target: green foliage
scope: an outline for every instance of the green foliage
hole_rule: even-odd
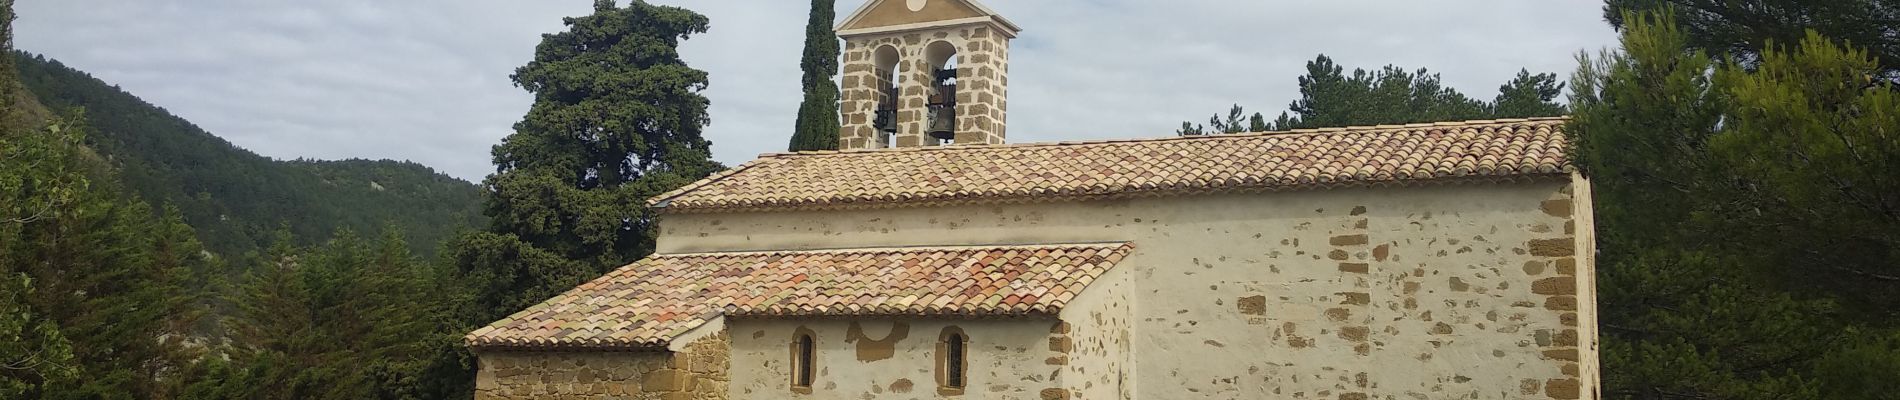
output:
[[[1802,284],[1802,288],[1830,292],[1872,319],[1900,322],[1900,265],[1892,261],[1900,258],[1900,93],[1893,83],[1874,78],[1880,67],[1867,51],[1845,48],[1813,32],[1796,46],[1784,48],[1771,41],[1752,71],[1732,67],[1723,69],[1718,76],[1730,105],[1722,132],[1710,140],[1709,146],[1717,161],[1740,185],[1741,194],[1755,209],[1772,212],[1737,228],[1754,228],[1784,237],[1774,252],[1761,254],[1781,263],[1770,267],[1783,282]]]
[[[72,344],[59,329],[58,322],[53,320],[32,301],[35,294],[34,280],[22,268],[33,262],[15,250],[30,226],[53,219],[76,198],[75,188],[86,185],[85,178],[69,170],[67,160],[77,146],[79,132],[55,126],[43,131],[33,129],[24,117],[26,108],[39,108],[18,95],[18,83],[10,66],[0,60],[0,123],[0,161],[0,200],[0,398],[33,398],[61,382],[69,382],[78,375],[79,367],[74,359]],[[11,50],[11,23],[14,18],[11,0],[0,0],[0,50]]]
[[[0,358],[18,362],[19,350],[57,361],[51,364],[33,363],[41,380],[24,385],[8,384],[9,390],[24,388],[30,398],[146,398],[162,396],[164,374],[185,362],[183,327],[189,325],[194,300],[179,284],[190,272],[209,262],[197,249],[188,227],[115,189],[108,175],[98,174],[97,162],[80,144],[87,132],[82,115],[74,112],[42,130],[22,131],[10,127],[0,138],[7,162],[0,165],[0,187],[5,198],[0,210],[0,276],[9,280],[23,276],[20,292],[7,295],[8,319],[21,318],[24,347],[0,350]]]
[[[367,399],[444,398],[459,395],[421,379],[442,359],[438,342],[459,336],[460,328],[444,323],[450,315],[454,289],[440,287],[438,273],[428,264],[414,261],[399,233],[392,230],[377,241],[362,240],[346,230],[319,248],[293,249],[288,232],[279,234],[278,243],[257,261],[259,265],[243,279],[239,296],[241,311],[232,323],[235,340],[243,345],[233,347],[232,362],[209,362],[197,367],[198,379],[183,390],[187,398],[272,399]]]
[[[1864,52],[1850,50],[1812,34],[1798,47],[1757,50],[1757,63],[1722,63],[1694,47],[1695,39],[1672,16],[1630,15],[1623,17],[1622,51],[1587,57],[1574,79],[1572,131],[1580,164],[1596,185],[1605,393],[1612,398],[1671,399],[1882,398],[1898,391],[1900,352],[1894,352],[1895,267],[1897,218],[1893,218],[1895,161],[1900,155],[1895,87],[1875,80],[1879,65]]]
[[[78,367],[74,364],[71,344],[61,333],[56,324],[37,313],[26,298],[34,292],[31,279],[23,274],[0,275],[0,398],[24,398],[49,390],[48,382],[69,382],[77,375]]]
[[[623,9],[603,0],[592,15],[565,19],[570,30],[544,36],[534,60],[514,73],[514,81],[537,99],[514,133],[493,149],[498,172],[488,178],[487,214],[493,219],[487,232],[468,235],[451,242],[444,254],[474,289],[475,308],[468,313],[470,323],[485,324],[651,253],[655,234],[652,214],[644,200],[702,178],[723,167],[710,160],[709,142],[701,137],[708,101],[700,93],[706,86],[706,73],[688,67],[677,52],[678,42],[707,29],[708,19],[688,10],[636,1]]]
[[[1229,110],[1224,119],[1219,115],[1210,117],[1206,125],[1197,125],[1187,122],[1183,123],[1177,134],[1185,136],[1228,133],[1257,132],[1271,130],[1269,125],[1261,114],[1257,113],[1244,117],[1245,111],[1240,105],[1236,104]]]
[[[14,52],[7,61],[17,61],[24,84],[42,103],[57,109],[84,107],[95,132],[87,137],[86,147],[107,159],[124,186],[151,204],[174,204],[212,252],[234,258],[268,245],[270,231],[287,224],[302,244],[319,243],[336,229],[374,231],[387,222],[409,227],[407,240],[424,246],[418,249],[425,254],[459,228],[480,226],[479,187],[413,163],[389,161],[276,161],[241,149],[164,110],[85,73],[39,56]]]
[[[27,85],[40,96],[0,96],[7,103],[0,129],[0,265],[0,398],[77,399],[179,398],[184,399],[427,399],[472,397],[473,357],[460,345],[463,333],[652,251],[652,217],[643,200],[718,170],[699,131],[706,124],[705,73],[686,67],[675,50],[679,40],[707,29],[704,17],[684,10],[637,3],[622,10],[603,0],[594,16],[571,19],[572,31],[547,37],[534,62],[516,72],[516,82],[536,95],[536,105],[495,153],[500,172],[488,180],[492,232],[455,233],[441,265],[417,261],[407,244],[418,238],[427,245],[476,220],[473,187],[413,164],[388,161],[272,161],[243,151],[96,79],[43,58],[12,54],[28,72]],[[391,228],[377,241],[357,238],[352,229],[389,223],[428,232],[420,235]],[[91,113],[52,118],[38,105],[41,100],[63,107],[87,106]],[[0,71],[0,88],[20,88],[9,69]],[[209,237],[219,252],[246,256],[216,257],[197,240]],[[141,200],[170,203],[160,212]]]
[[[1498,88],[1500,93],[1490,104],[1493,118],[1510,118],[1543,117],[1563,115],[1568,110],[1563,106],[1552,101],[1562,95],[1565,83],[1559,81],[1556,74],[1548,73],[1532,75],[1526,70],[1521,70],[1517,77]]]
[[[1514,80],[1502,86],[1495,102],[1486,102],[1470,98],[1455,90],[1442,85],[1439,75],[1423,69],[1412,71],[1389,65],[1375,71],[1356,69],[1350,74],[1323,54],[1307,64],[1307,74],[1298,78],[1301,98],[1291,103],[1287,112],[1270,122],[1258,112],[1243,120],[1244,111],[1236,104],[1224,118],[1216,114],[1205,126],[1184,122],[1177,133],[1183,135],[1250,132],[1326,127],[1407,123],[1516,117],[1552,116],[1563,115],[1565,108],[1554,102],[1563,89],[1554,74],[1531,75],[1525,70]]]
[[[1788,44],[1803,41],[1810,31],[1868,50],[1878,66],[1880,76],[1891,81],[1900,81],[1900,36],[1894,29],[1900,18],[1900,1],[1886,0],[1767,0],[1745,1],[1710,0],[1606,0],[1605,17],[1613,26],[1623,29],[1631,24],[1625,14],[1635,12],[1669,12],[1678,17],[1673,19],[1685,36],[1687,48],[1702,50],[1719,59],[1732,59],[1742,66],[1751,67],[1762,60],[1762,54],[1770,42]]]
[[[837,150],[839,143],[839,90],[833,79],[838,72],[839,43],[831,25],[835,17],[835,2],[830,0],[813,0],[806,32],[806,43],[801,63],[804,98],[801,104],[790,146],[790,151]]]

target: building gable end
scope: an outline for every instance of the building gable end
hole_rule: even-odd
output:
[[[837,27],[837,31],[846,31],[976,18],[993,17],[994,13],[989,11],[986,7],[963,0],[874,0],[859,9]],[[921,7],[913,11],[910,3],[921,3]]]

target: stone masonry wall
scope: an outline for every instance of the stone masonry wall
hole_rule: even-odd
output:
[[[874,126],[875,114],[883,96],[880,89],[889,81],[892,71],[879,70],[876,56],[878,49],[888,47],[897,51],[898,60],[894,71],[899,80],[896,147],[935,146],[927,137],[927,96],[933,68],[928,59],[927,49],[935,42],[948,43],[956,49],[958,82],[956,144],[1001,144],[1006,136],[1007,82],[1009,37],[986,25],[964,26],[846,38],[843,56],[841,86],[841,149],[865,149],[886,147],[881,133]]]
[[[729,341],[725,334],[721,333],[694,342],[681,352],[549,352],[478,351],[480,361],[475,398],[479,400],[550,399],[558,400],[727,400]]]
[[[1067,325],[1045,319],[998,319],[976,320],[943,319],[824,318],[818,319],[731,319],[727,325],[732,335],[732,399],[903,399],[938,398],[1042,400],[1070,399],[1063,389],[1064,365],[1051,365],[1048,360],[1066,355],[1071,344],[1065,334],[1051,334]],[[941,386],[941,341],[948,328],[967,336],[967,382],[961,390]],[[792,344],[799,333],[812,334],[815,344],[814,377],[810,388],[792,388]]]
[[[1122,373],[1137,398],[1174,399],[1276,398],[1346,400],[1395,399],[1591,399],[1598,389],[1587,182],[1575,180],[1528,183],[1328,190],[1033,204],[730,214],[665,215],[657,251],[672,253],[782,249],[1103,242],[1133,241],[1135,249],[1116,270],[1130,274],[1126,291],[1131,302],[1129,365]],[[1063,315],[1070,324],[1065,362],[1075,368],[1099,351],[1080,321]],[[1065,369],[1062,384],[1102,381],[1109,369]],[[1065,395],[1101,398],[1096,387],[1070,388]],[[1048,357],[1039,355],[1020,368],[1042,367]]]
[[[1136,267],[1124,263],[1092,282],[1084,292],[1064,308],[1061,317],[1063,321],[1051,332],[1064,343],[1065,355],[1049,358],[1048,363],[1068,367],[1063,376],[1063,393],[1045,398],[1067,398],[1077,400],[1109,400],[1133,398],[1136,386],[1132,354],[1135,304],[1129,279]]]

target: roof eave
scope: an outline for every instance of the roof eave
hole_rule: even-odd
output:
[[[1577,169],[1573,166],[1566,166],[1557,170],[1504,175],[1490,175],[1372,181],[1320,182],[1290,185],[1230,186],[1191,188],[1164,190],[1135,190],[1106,193],[1041,194],[977,197],[959,197],[908,199],[900,201],[887,201],[848,199],[806,203],[770,203],[703,205],[671,205],[660,212],[668,214],[708,214],[753,212],[880,209],[942,207],[947,206],[1001,204],[1030,204],[1108,200],[1130,198],[1174,197],[1204,195],[1286,192],[1354,188],[1403,188],[1448,185],[1503,184],[1565,180]]]

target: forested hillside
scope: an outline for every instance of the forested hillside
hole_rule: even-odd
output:
[[[45,57],[16,51],[14,56],[22,83],[44,105],[55,112],[80,107],[93,130],[85,143],[117,169],[124,186],[152,205],[174,205],[210,251],[233,257],[268,246],[275,230],[287,229],[303,246],[318,243],[339,229],[378,233],[387,225],[398,226],[419,253],[428,254],[456,229],[481,225],[480,187],[411,162],[354,160],[334,161],[278,161],[244,150],[120,88]]]

